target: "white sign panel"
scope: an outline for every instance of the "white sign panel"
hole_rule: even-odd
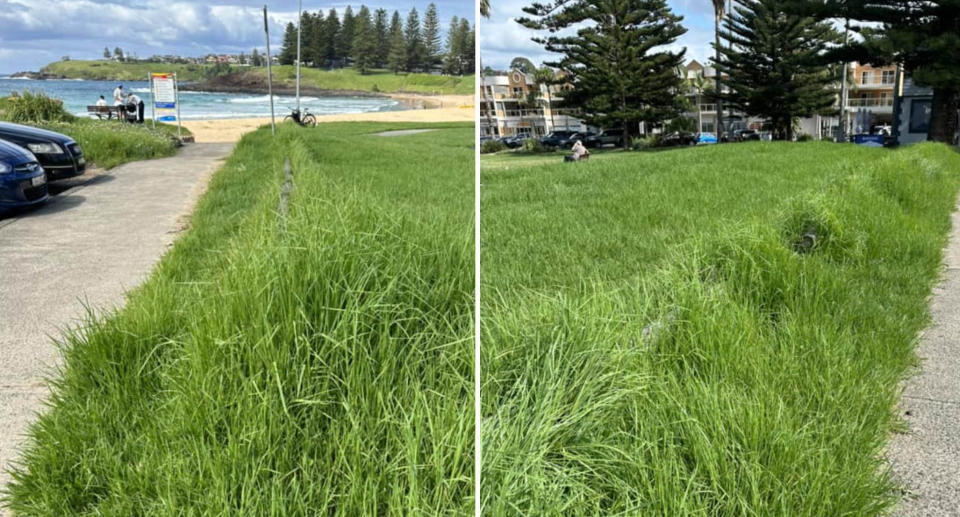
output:
[[[154,102],[157,113],[157,120],[163,122],[172,122],[177,120],[177,101],[175,87],[175,79],[173,74],[154,73],[152,77]]]

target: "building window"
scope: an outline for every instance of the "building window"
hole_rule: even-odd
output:
[[[870,71],[865,71],[861,72],[861,84],[864,85],[870,84],[872,80],[872,72]]]
[[[886,85],[894,83],[895,75],[895,71],[889,70],[883,70],[882,73],[882,83]]]
[[[928,99],[913,99],[911,102],[911,107],[909,121],[909,133],[928,133],[932,109],[932,100]]]
[[[710,122],[704,122],[701,126],[701,132],[707,133],[711,133],[714,132],[714,123]]]

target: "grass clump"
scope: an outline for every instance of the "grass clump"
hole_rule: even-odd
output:
[[[83,329],[64,336],[65,365],[55,378],[50,409],[35,423],[8,497],[10,507],[21,515],[472,515],[473,419],[471,394],[473,257],[471,192],[473,127],[468,124],[420,125],[437,131],[387,139],[373,134],[410,125],[342,123],[307,129],[283,125],[274,140],[267,129],[245,136],[198,205],[190,227],[121,311],[91,317]],[[294,178],[287,218],[281,222],[277,210],[286,156],[292,159]]]
[[[15,97],[11,97],[3,106],[3,116],[11,122],[25,124],[51,122],[71,122],[76,118],[65,110],[60,100],[51,98],[42,93],[36,93],[25,91]]]
[[[482,234],[483,494],[484,515],[786,515],[797,516],[884,515],[899,498],[881,455],[896,422],[893,408],[920,329],[927,323],[927,299],[938,272],[960,180],[960,156],[943,145],[927,144],[892,150],[813,142],[799,146],[788,143],[752,143],[641,153],[608,153],[572,168],[531,157],[483,158]],[[796,239],[807,232],[819,235],[816,245],[799,252]]]
[[[499,152],[508,148],[498,140],[487,140],[482,143],[480,147],[480,154],[487,154]]]

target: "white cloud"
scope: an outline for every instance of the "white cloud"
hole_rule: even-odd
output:
[[[513,20],[524,15],[522,8],[530,2],[494,2],[490,19],[481,19],[478,24],[478,42],[484,66],[490,66],[496,69],[506,69],[513,58],[519,56],[527,57],[537,64],[545,60],[556,59],[559,55],[547,52],[538,44],[531,41],[531,37],[537,35],[537,31],[526,29]],[[685,16],[682,24],[689,30],[673,45],[667,46],[672,50],[687,48],[686,59],[697,59],[702,62],[712,56],[713,26],[713,4],[705,0],[669,0],[668,3],[675,13]]]
[[[66,54],[76,59],[100,57],[104,47],[120,47],[144,57],[155,54],[201,55],[207,53],[235,53],[265,46],[262,17],[262,4],[269,4],[271,47],[279,50],[285,25],[297,19],[297,0],[215,0],[205,1],[173,0],[0,0],[0,72],[35,69]],[[404,18],[411,7],[416,7],[422,16],[429,1],[437,3],[445,29],[452,15],[472,18],[473,6],[466,0],[385,0],[376,5],[392,10],[397,9]],[[336,9],[342,15],[347,3],[342,1],[328,2],[304,0],[303,8],[310,11]],[[353,11],[360,9],[357,1]]]

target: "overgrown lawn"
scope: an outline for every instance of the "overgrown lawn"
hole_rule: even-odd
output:
[[[473,128],[471,124],[421,125],[338,123],[308,129],[282,124],[274,140],[267,128],[245,136],[223,168],[217,172],[192,217],[191,226],[119,312],[99,315],[63,338],[65,366],[54,378],[51,406],[34,424],[8,502],[19,515],[259,515],[471,515],[473,487],[472,361],[473,357]],[[279,215],[286,156],[291,157],[294,173],[287,217]],[[415,127],[437,129],[429,133],[383,138],[372,133]]]
[[[541,157],[483,158],[481,308],[484,515],[839,516],[882,515],[899,497],[881,455],[898,423],[894,408],[919,332],[928,321],[927,298],[937,277],[960,182],[960,155],[942,145],[926,144],[891,150],[824,143],[791,144],[762,142],[646,153],[612,153],[583,163],[540,163]]]

